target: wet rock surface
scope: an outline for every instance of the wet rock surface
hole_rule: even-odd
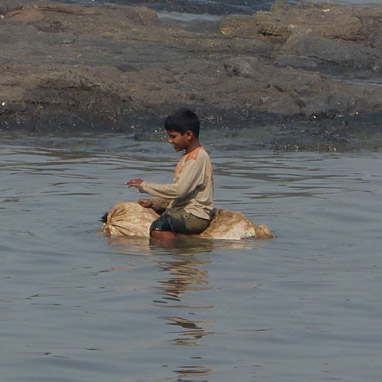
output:
[[[286,150],[319,150],[380,149],[382,145],[382,8],[360,8],[327,4],[305,4],[291,5],[281,1],[276,2],[270,10],[242,16],[232,15],[216,21],[191,21],[162,18],[151,8],[110,4],[86,6],[47,1],[3,0],[0,7],[0,130],[22,129],[44,133],[55,131],[63,131],[73,134],[85,132],[122,131],[138,139],[157,139],[165,116],[178,107],[190,107],[198,112],[205,128],[225,133],[239,130],[250,138],[247,144]]]

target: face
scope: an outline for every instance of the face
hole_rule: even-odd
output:
[[[188,130],[186,133],[182,135],[182,134],[176,131],[170,130],[167,131],[168,135],[168,142],[173,145],[174,149],[178,151],[186,150],[188,147],[192,138],[192,133]]]

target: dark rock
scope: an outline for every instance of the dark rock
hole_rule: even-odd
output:
[[[155,11],[146,7],[135,8],[109,4],[91,7],[43,1],[30,1],[1,2],[0,38],[0,129],[26,128],[35,131],[122,131],[136,139],[163,139],[162,123],[166,115],[179,107],[190,107],[199,113],[206,128],[229,132],[235,128],[252,137],[258,147],[314,149],[338,149],[360,147],[357,142],[370,142],[370,136],[376,138],[373,147],[380,145],[378,125],[382,110],[382,91],[380,74],[382,37],[381,31],[382,7],[372,10],[352,7],[308,4],[290,5],[279,1],[272,9],[247,16],[231,16],[221,21],[219,28],[198,31],[184,29],[180,22],[160,20]],[[360,118],[362,114],[373,115],[372,121]],[[366,136],[355,132],[366,131]]]
[[[275,60],[275,65],[279,67],[285,67],[289,66],[298,69],[312,70],[316,70],[321,62],[322,65],[322,61],[314,58],[301,55],[302,56],[296,55],[279,55]]]

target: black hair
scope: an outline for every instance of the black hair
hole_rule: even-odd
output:
[[[189,109],[183,108],[168,116],[165,121],[164,126],[166,130],[172,130],[178,132],[183,135],[189,130],[193,132],[196,138],[200,137],[199,136],[200,125],[200,121],[198,117],[194,112]]]

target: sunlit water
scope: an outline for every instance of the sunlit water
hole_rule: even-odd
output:
[[[214,162],[217,206],[246,213],[256,223],[268,225],[276,235],[273,240],[232,242],[184,239],[168,249],[150,246],[147,240],[113,240],[100,235],[99,217],[119,200],[135,200],[142,195],[124,186],[126,180],[137,176],[159,182],[170,181],[178,156],[167,143],[134,142],[121,136],[79,139],[7,137],[2,135],[0,147],[0,329],[2,341],[0,363],[1,381],[107,382],[122,381],[294,382],[317,381],[376,382],[381,378],[382,338],[382,270],[381,247],[382,153],[341,154],[253,152],[223,150],[211,140],[204,143]]]

